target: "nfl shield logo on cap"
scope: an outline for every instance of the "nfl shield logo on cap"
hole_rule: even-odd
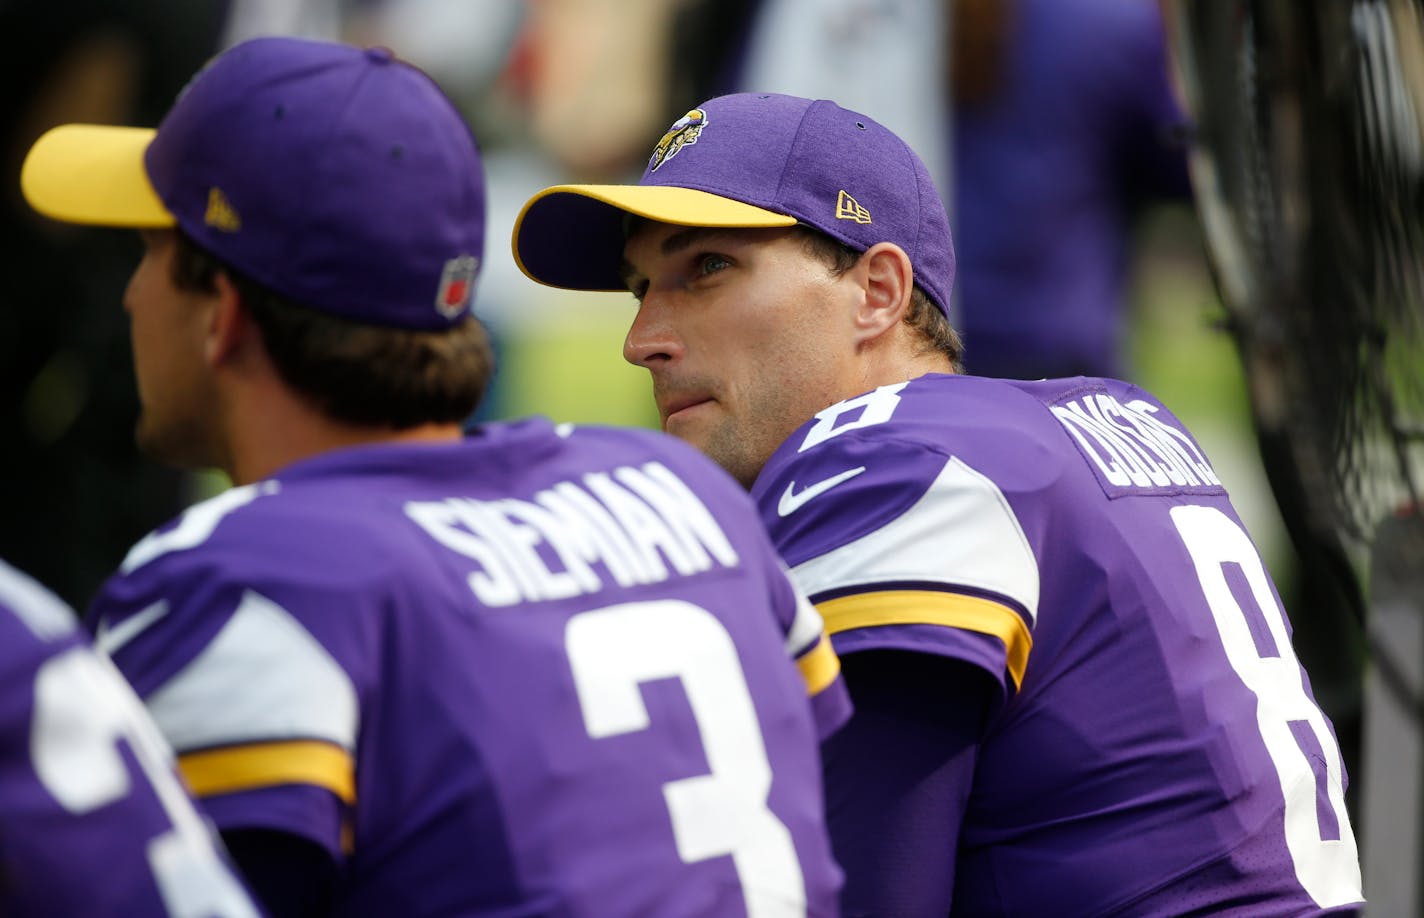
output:
[[[453,320],[469,307],[473,291],[475,278],[479,267],[479,259],[474,256],[466,254],[449,260],[445,263],[436,300],[436,308],[443,317]]]

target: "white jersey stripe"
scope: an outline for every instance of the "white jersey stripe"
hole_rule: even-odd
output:
[[[793,572],[798,584],[810,597],[860,586],[881,589],[884,584],[900,582],[939,582],[958,591],[966,587],[1009,598],[1026,610],[1031,626],[1036,620],[1039,598],[1039,569],[1028,540],[1002,491],[989,479],[957,458],[950,459],[922,498],[899,517],[863,537],[796,566]],[[945,539],[945,532],[973,533],[971,538]]]
[[[350,678],[335,659],[283,607],[249,590],[228,622],[202,652],[146,700],[153,718],[178,752],[275,739],[320,739],[353,751],[358,729],[357,695]]]

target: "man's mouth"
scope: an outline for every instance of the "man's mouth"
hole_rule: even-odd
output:
[[[676,416],[701,405],[710,403],[714,399],[703,395],[689,395],[668,400],[663,406],[662,413],[664,427]]]

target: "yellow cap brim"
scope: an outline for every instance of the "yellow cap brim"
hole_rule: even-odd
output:
[[[619,270],[624,241],[622,220],[629,214],[658,222],[684,226],[728,228],[757,228],[790,226],[798,223],[797,218],[700,190],[673,186],[639,185],[558,185],[540,191],[525,204],[515,223],[512,240],[513,256],[522,273],[539,283],[567,289],[608,291],[624,289]]]
[[[149,228],[172,227],[176,222],[154,190],[144,166],[144,153],[155,133],[153,129],[69,123],[52,129],[37,139],[26,157],[21,170],[21,186],[24,197],[35,210],[44,215],[63,222],[114,227]]]

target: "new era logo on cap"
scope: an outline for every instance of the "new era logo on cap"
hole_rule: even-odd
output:
[[[241,227],[241,218],[221,190],[216,187],[212,187],[209,192],[204,219],[204,224],[226,232],[237,232]]]
[[[872,220],[869,211],[845,191],[840,189],[838,196],[836,208],[836,219],[841,220],[851,220],[860,224],[870,224]]]

